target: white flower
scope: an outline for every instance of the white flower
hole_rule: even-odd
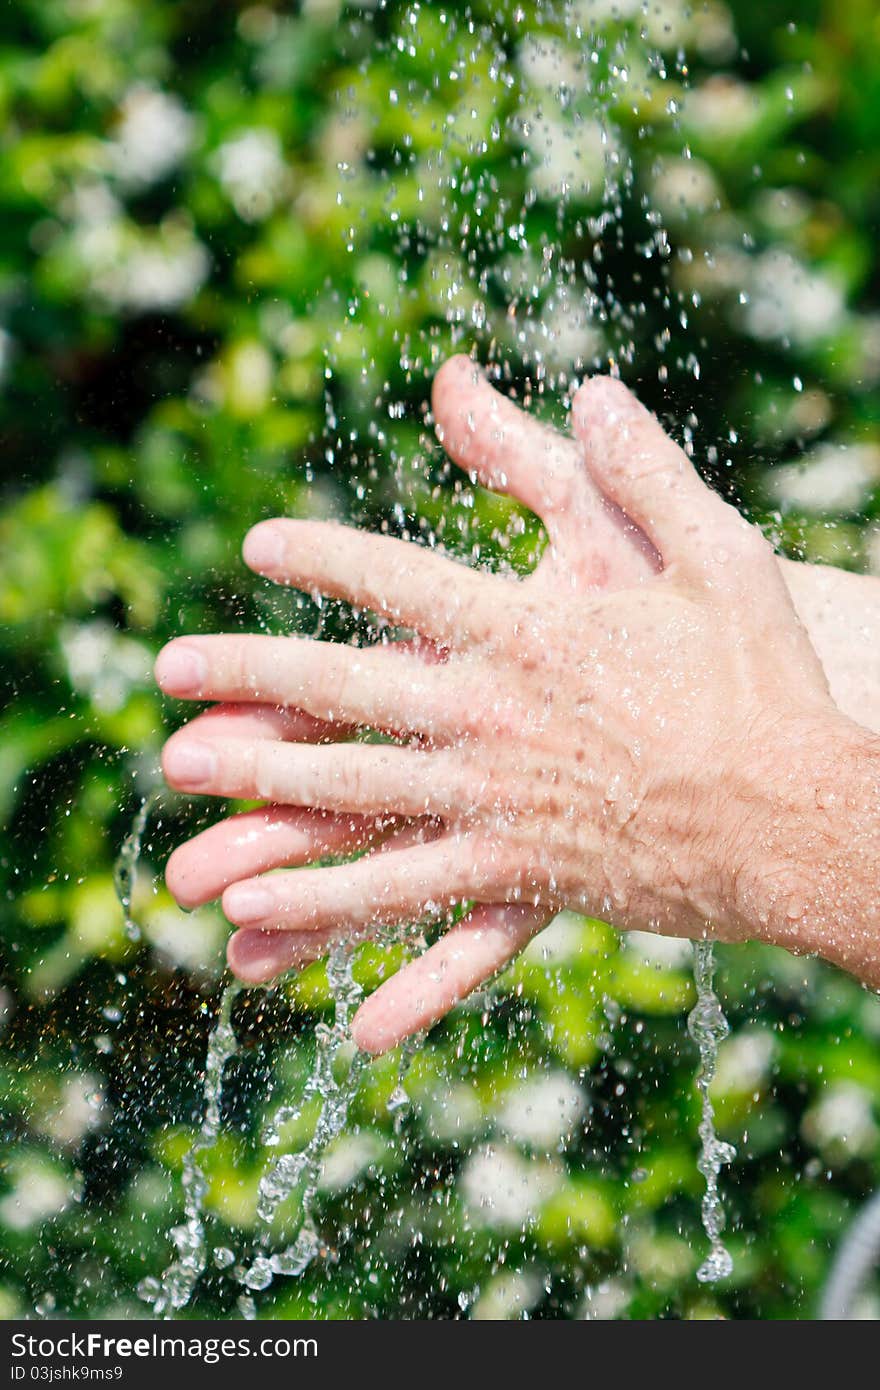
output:
[[[496,1275],[481,1293],[471,1312],[471,1320],[507,1320],[517,1318],[532,1308],[541,1297],[544,1287],[544,1279],[540,1271],[533,1269],[505,1270]]]
[[[859,374],[864,387],[874,387],[880,380],[880,314],[870,314],[859,317],[856,322],[860,353]]]
[[[631,1290],[619,1279],[609,1279],[593,1287],[588,1287],[584,1296],[580,1317],[584,1320],[614,1320],[627,1308],[632,1296]]]
[[[417,1096],[417,1105],[421,1119],[426,1131],[432,1138],[445,1142],[465,1138],[482,1125],[482,1108],[478,1098],[466,1083],[458,1083],[453,1085],[422,1093]]]
[[[111,713],[123,707],[133,689],[145,686],[150,679],[152,664],[151,654],[146,646],[133,638],[121,634],[109,623],[102,619],[85,623],[64,625],[60,632],[60,644],[72,688],[88,697],[95,708],[103,712]]]
[[[531,154],[530,175],[536,190],[546,198],[560,198],[570,194],[599,201],[620,160],[619,147],[605,125],[598,121],[579,117],[568,123],[549,113],[543,106],[524,111],[520,121],[522,141]]]
[[[681,158],[665,160],[653,179],[652,188],[652,200],[658,209],[669,219],[678,218],[694,213],[706,213],[717,206],[721,195],[720,187],[711,169],[702,160]]]
[[[144,229],[113,213],[105,217],[78,218],[71,235],[70,249],[92,294],[113,306],[137,312],[174,309],[189,303],[209,275],[210,261],[206,248],[197,240],[187,220],[178,216],[169,216],[158,228]]]
[[[325,1151],[320,1174],[319,1185],[322,1191],[340,1192],[351,1186],[362,1172],[382,1156],[385,1146],[381,1138],[371,1131],[363,1131],[356,1134],[342,1135]]]
[[[499,1129],[510,1137],[534,1148],[548,1151],[558,1147],[571,1133],[585,1112],[586,1098],[580,1086],[564,1072],[559,1071],[532,1077],[509,1090],[503,1097],[498,1108],[496,1122]]]
[[[748,130],[761,112],[758,99],[750,85],[725,75],[715,75],[688,94],[683,113],[689,127],[716,138],[732,139]]]
[[[0,1200],[0,1223],[12,1230],[23,1231],[61,1213],[74,1199],[76,1192],[73,1181],[38,1155],[32,1153],[20,1159],[10,1175],[13,1183],[12,1190]]]
[[[854,1083],[841,1082],[829,1086],[821,1097],[804,1115],[801,1126],[804,1137],[818,1149],[832,1151],[839,1155],[842,1151],[851,1158],[872,1154],[877,1148],[878,1129],[874,1119],[871,1094],[864,1088]]]
[[[654,932],[628,931],[623,935],[622,940],[626,950],[638,956],[644,964],[660,969],[679,969],[690,964],[693,952],[691,944],[688,940],[666,936]]]
[[[213,164],[223,188],[241,218],[249,222],[259,221],[268,216],[283,196],[288,186],[288,173],[279,139],[275,132],[267,128],[255,128],[243,132],[221,146],[214,155]]]
[[[839,285],[822,273],[808,268],[786,251],[776,248],[760,255],[752,266],[748,303],[744,311],[745,328],[755,338],[766,341],[785,339],[799,346],[808,346],[835,333],[843,322],[846,310],[844,295]]]
[[[756,211],[766,224],[778,233],[788,231],[804,223],[810,214],[810,202],[802,192],[795,188],[786,187],[767,189],[761,192],[756,201]]]
[[[821,514],[829,512],[847,513],[859,510],[866,500],[871,490],[880,483],[880,447],[874,444],[828,444],[820,446],[800,462],[774,468],[768,479],[769,490],[779,502],[804,512]]]
[[[760,1088],[767,1078],[775,1051],[775,1041],[772,1035],[764,1029],[751,1027],[720,1043],[714,1087],[721,1093],[732,1092],[752,1093]]]
[[[717,64],[723,63],[735,58],[738,47],[731,14],[725,4],[706,0],[692,11],[692,22],[694,30],[696,48],[702,56]]]
[[[586,294],[573,292],[567,285],[559,285],[554,290],[537,317],[527,318],[521,323],[521,332],[535,359],[552,367],[580,370],[589,365],[595,365],[603,354],[604,340],[602,330],[593,313],[591,301]]]
[[[85,1134],[99,1127],[105,1117],[105,1100],[99,1077],[88,1073],[72,1075],[63,1081],[59,1101],[49,1109],[44,1118],[43,1129],[60,1144],[73,1146],[77,1144]]]
[[[649,5],[643,5],[643,19],[641,27],[649,44],[663,51],[669,51],[679,48],[688,40],[693,30],[693,10],[681,0],[650,0]]]
[[[122,102],[119,124],[111,150],[112,167],[124,185],[146,187],[165,176],[181,162],[192,146],[193,136],[193,119],[175,97],[142,84],[137,84],[129,90]]]
[[[154,949],[172,968],[180,967],[194,972],[215,974],[219,971],[218,949],[225,936],[224,924],[211,908],[202,908],[188,914],[184,922],[179,911],[173,908],[158,908],[139,916],[143,923],[144,933]]]
[[[459,1179],[462,1196],[474,1215],[490,1228],[500,1231],[522,1229],[530,1223],[541,1206],[560,1183],[559,1173],[549,1163],[528,1160],[513,1148],[505,1146],[487,1146],[476,1151],[468,1158]]]
[[[104,282],[108,297],[123,307],[143,311],[177,308],[189,302],[207,278],[210,264],[207,252],[191,233],[183,231],[145,240],[134,246],[122,265],[108,275]]]
[[[599,25],[606,22],[619,22],[639,15],[643,12],[644,0],[574,0],[573,15],[582,25]]]
[[[59,209],[61,214],[79,227],[90,226],[101,228],[117,222],[122,214],[121,205],[105,182],[95,179],[77,182],[62,200]]]
[[[577,59],[570,47],[559,38],[542,34],[530,33],[524,37],[517,55],[518,65],[526,80],[533,86],[548,94],[555,95],[563,85],[573,88],[581,84]]]

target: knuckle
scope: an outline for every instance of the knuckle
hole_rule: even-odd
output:
[[[290,779],[288,768],[280,760],[278,754],[279,750],[272,744],[260,742],[253,744],[246,744],[236,753],[240,760],[242,781],[253,787],[257,796],[268,801],[287,802]]]
[[[369,772],[363,757],[349,756],[344,765],[344,775],[340,776],[339,780],[345,796],[357,805],[365,801],[369,780]]]
[[[353,648],[341,647],[334,650],[329,644],[325,644],[328,649],[323,655],[324,667],[322,684],[327,707],[327,714],[330,719],[348,717],[356,712],[361,702],[359,694],[363,677],[359,678],[356,670],[357,658]]]
[[[257,671],[257,650],[249,643],[240,639],[231,643],[227,655],[227,663],[231,687],[242,692],[256,692],[260,686]]]

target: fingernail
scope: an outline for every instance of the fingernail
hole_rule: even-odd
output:
[[[259,571],[276,569],[282,564],[284,552],[284,543],[280,530],[272,521],[257,524],[246,536],[243,547],[243,556],[246,563],[250,568]]]
[[[263,920],[272,913],[275,905],[272,893],[267,889],[259,886],[243,885],[236,885],[226,890],[223,900],[223,905],[226,915],[237,924],[244,924]]]
[[[164,648],[158,656],[155,667],[155,674],[158,685],[168,694],[192,694],[203,688],[207,675],[207,663],[199,650],[185,642],[175,641]]]
[[[167,778],[172,782],[188,788],[196,788],[209,782],[215,775],[217,768],[217,755],[206,743],[182,741],[169,744],[164,756],[164,770]]]

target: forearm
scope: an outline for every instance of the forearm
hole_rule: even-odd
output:
[[[797,612],[824,667],[835,702],[847,717],[880,734],[880,578],[854,574],[830,566],[812,565],[783,560],[780,564]]]
[[[745,831],[749,849],[738,881],[738,906],[751,935],[800,953],[816,953],[875,989],[880,987],[880,739],[842,717],[782,750],[777,770]]]

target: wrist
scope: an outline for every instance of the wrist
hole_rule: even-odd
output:
[[[842,712],[857,723],[880,733],[880,580],[876,577],[841,570],[829,565],[808,564],[780,558],[779,564],[798,615],[824,668],[834,702]]]
[[[816,719],[791,720],[774,751],[770,767],[765,761],[763,787],[743,820],[730,899],[733,933],[739,937],[750,937],[800,953],[818,954],[850,971],[866,983],[880,985],[880,738],[844,716],[831,712]]]

